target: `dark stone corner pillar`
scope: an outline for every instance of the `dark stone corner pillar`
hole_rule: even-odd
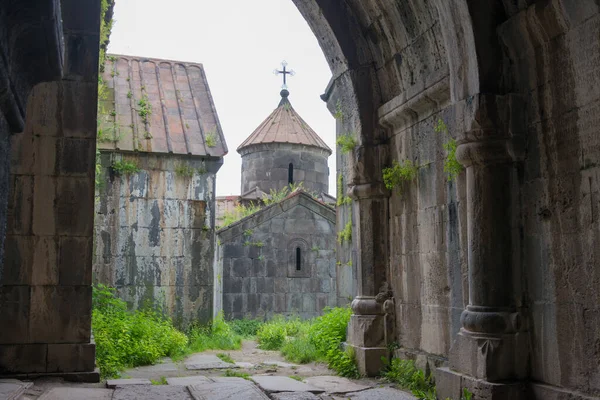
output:
[[[525,125],[523,120],[524,108],[521,97],[513,95],[498,96],[490,95],[479,95],[458,105],[458,120],[464,123],[464,136],[458,140],[457,159],[466,167],[467,181],[467,202],[469,304],[463,312],[461,318],[462,327],[450,351],[448,368],[441,368],[436,371],[438,398],[460,398],[463,388],[470,390],[476,399],[513,400],[525,399],[525,386],[523,380],[528,376],[528,335],[518,301],[519,266],[515,264],[513,253],[518,251],[518,244],[512,227],[518,208],[514,193],[517,189],[515,162],[522,157],[522,138]]]
[[[59,376],[72,380],[92,382],[100,380],[95,365],[95,344],[91,341],[92,273],[92,238],[94,207],[94,189],[100,0],[41,0],[34,2],[5,2],[0,4],[0,21],[5,29],[0,34],[0,45],[5,56],[0,61],[0,110],[9,125],[0,124],[0,137],[5,138],[10,132],[10,175],[4,163],[0,163],[0,177],[7,177],[9,188],[7,202],[4,259],[0,261],[0,343],[0,377],[30,378],[40,376]],[[0,150],[0,157],[6,152],[5,147]],[[0,225],[4,215],[0,209]]]

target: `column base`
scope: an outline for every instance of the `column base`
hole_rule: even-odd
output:
[[[355,358],[359,372],[363,376],[372,377],[380,375],[386,365],[382,359],[389,359],[389,350],[385,347],[361,347],[348,344],[347,346],[353,349],[355,356]]]
[[[466,389],[473,394],[473,399],[482,400],[527,400],[531,398],[528,394],[527,384],[523,381],[493,382],[475,378],[449,369],[445,367],[436,369],[435,375],[437,394],[438,399],[461,399],[463,394],[463,389]]]
[[[513,380],[517,381],[527,378],[528,353],[527,342],[528,338],[524,333],[488,334],[474,333],[461,329],[456,338],[450,351],[449,360],[450,370],[459,371],[474,378],[492,382],[507,381]]]
[[[68,382],[85,383],[96,383],[100,382],[100,374],[98,368],[92,371],[80,372],[76,372],[40,373],[14,374],[0,375],[0,379],[7,379],[30,380],[41,378],[61,378]]]
[[[62,377],[66,380],[81,382],[99,382],[99,374],[95,367],[95,343],[89,343],[55,344],[57,343],[45,344],[0,344],[0,378],[29,379],[44,376]]]

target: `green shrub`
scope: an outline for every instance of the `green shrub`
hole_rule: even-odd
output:
[[[213,130],[208,132],[207,132],[205,136],[205,142],[208,147],[216,147],[217,141],[217,135],[215,130]]]
[[[285,342],[285,343],[281,348],[281,352],[286,360],[295,363],[304,364],[319,360],[323,358],[317,351],[316,347],[306,335],[294,338],[293,338]]]
[[[120,175],[126,175],[139,172],[140,170],[139,166],[135,162],[125,161],[116,161],[112,163],[111,167],[115,174]]]
[[[386,371],[383,373],[383,377],[389,381],[397,384],[403,388],[409,390],[419,399],[429,400],[431,399],[436,400],[436,394],[435,387],[430,376],[426,376],[424,372],[416,367],[414,361],[408,360],[396,359],[392,360]]]
[[[255,319],[235,319],[235,320],[227,321],[233,332],[244,338],[248,338],[256,336],[259,329],[263,323],[261,320]]]
[[[286,338],[286,334],[285,325],[278,323],[268,323],[261,326],[257,333],[257,340],[260,348],[266,350],[279,350],[285,342]]]
[[[167,356],[175,356],[184,352],[188,341],[187,337],[181,332],[174,328],[170,319],[164,317],[159,310],[148,309],[131,312],[127,310],[126,303],[120,299],[116,298],[114,289],[99,284],[93,290],[92,326],[96,345],[96,361],[103,378],[119,376],[120,372],[126,368],[157,363],[160,358]]]
[[[191,326],[188,330],[189,343],[189,351],[194,352],[200,352],[211,349],[218,350],[235,350],[241,348],[241,337],[233,332],[230,326],[224,321],[222,311],[214,319],[210,325],[202,327],[195,325]]]
[[[325,314],[316,318],[310,326],[308,334],[310,340],[316,348],[318,354],[328,362],[328,366],[342,376],[353,378],[357,378],[359,375],[356,365],[353,350],[349,347],[346,351],[342,350],[342,344],[346,339],[346,331],[352,312],[349,307],[338,307],[330,309],[328,308],[324,309]]]

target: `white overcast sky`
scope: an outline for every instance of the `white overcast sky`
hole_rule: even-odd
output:
[[[332,75],[316,38],[291,0],[116,0],[114,21],[109,47],[111,53],[161,58],[202,63],[204,67],[229,150],[224,159],[224,164],[217,176],[217,195],[240,194],[240,177],[241,159],[235,148],[276,108],[280,99],[281,77],[272,73],[284,58],[297,74],[289,79],[290,101],[298,113],[323,139],[335,151],[335,121],[320,98]],[[329,158],[330,176],[329,192],[335,194],[335,153]]]

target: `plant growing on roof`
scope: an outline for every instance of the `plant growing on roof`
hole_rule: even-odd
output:
[[[446,151],[446,157],[444,163],[444,172],[446,172],[448,176],[448,181],[452,181],[463,171],[463,166],[457,161],[456,157],[457,145],[457,141],[449,135],[449,132],[447,126],[441,118],[438,120],[434,130],[437,133],[442,133],[450,137],[447,142],[443,143],[443,147]]]
[[[152,106],[149,101],[149,99],[146,93],[144,93],[138,103],[139,108],[138,109],[138,114],[141,118],[144,123],[145,124],[149,125],[149,116],[152,115]]]
[[[139,172],[140,168],[136,162],[121,160],[123,161],[116,161],[112,163],[111,168],[115,174],[120,175],[127,175]]]
[[[216,147],[217,141],[217,137],[215,129],[210,131],[208,131],[205,136],[205,142],[208,147]]]
[[[337,138],[336,143],[338,147],[340,147],[342,154],[344,154],[348,153],[354,149],[356,147],[357,143],[353,133],[345,133],[347,134],[342,134]]]
[[[336,110],[334,114],[334,118],[337,120],[343,121],[344,115],[342,110],[341,101],[339,100],[337,100],[336,105]]]
[[[178,176],[185,177],[191,177],[194,175],[195,169],[191,167],[188,165],[182,164],[180,164],[176,166],[175,171]]]

